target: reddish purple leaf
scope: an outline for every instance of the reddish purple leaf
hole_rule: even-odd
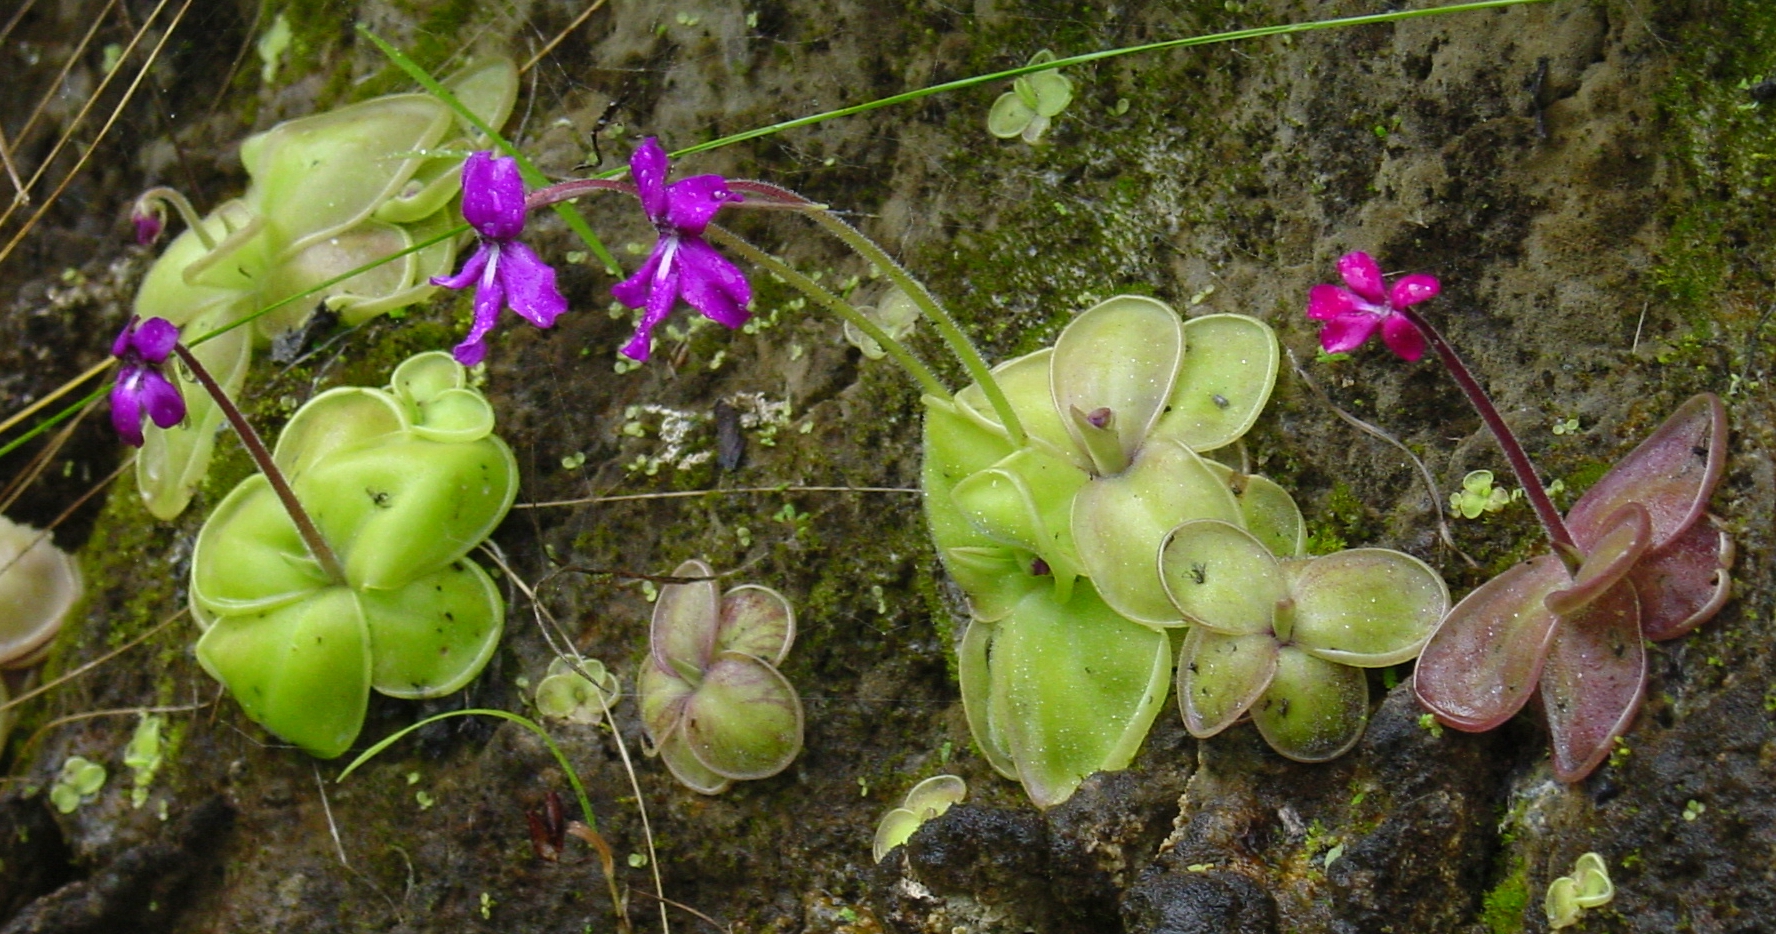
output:
[[[1551,733],[1555,776],[1564,782],[1577,782],[1591,773],[1609,753],[1614,739],[1625,731],[1640,706],[1646,682],[1646,662],[1640,628],[1639,604],[1632,585],[1618,584],[1573,617],[1565,617],[1557,628],[1541,676],[1542,696]]]
[[[1535,689],[1558,617],[1543,604],[1549,593],[1569,585],[1571,578],[1559,557],[1548,554],[1515,566],[1472,592],[1451,610],[1424,648],[1416,667],[1415,690],[1421,702],[1443,722],[1458,729],[1477,732],[1494,728],[1517,712]]]
[[[1725,408],[1717,396],[1705,392],[1689,399],[1652,434],[1594,485],[1567,514],[1566,522],[1580,548],[1588,554],[1608,529],[1608,519],[1623,505],[1634,501],[1646,508],[1652,524],[1654,549],[1661,549],[1703,516],[1710,496],[1724,472],[1727,430]]]
[[[1604,524],[1605,530],[1587,554],[1570,587],[1549,593],[1545,601],[1548,609],[1562,616],[1575,614],[1616,584],[1629,573],[1648,550],[1651,537],[1650,520],[1647,510],[1637,503],[1628,503],[1616,511]]]
[[[1734,561],[1734,547],[1730,537],[1707,522],[1697,522],[1675,540],[1642,558],[1630,574],[1640,597],[1642,631],[1647,638],[1662,641],[1683,635],[1713,616],[1727,600],[1730,592],[1730,570]]]

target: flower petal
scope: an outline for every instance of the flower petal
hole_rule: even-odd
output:
[[[738,202],[744,199],[729,189],[725,179],[719,175],[707,174],[682,179],[666,187],[666,223],[677,230],[695,236],[700,236],[719,209],[729,202]]]
[[[1382,321],[1381,327],[1383,340],[1386,346],[1399,357],[1410,362],[1418,360],[1423,354],[1425,347],[1425,339],[1417,326],[1404,316],[1394,313],[1386,316]]]
[[[453,276],[438,276],[428,279],[431,285],[457,290],[461,290],[479,281],[489,260],[490,256],[497,248],[484,242],[468,259],[460,271]]]
[[[1573,617],[1564,618],[1556,630],[1540,680],[1552,740],[1554,772],[1561,781],[1576,782],[1590,774],[1607,756],[1615,738],[1626,730],[1642,701],[1646,679],[1646,662],[1640,628],[1638,603],[1633,587],[1622,582]]]
[[[1345,255],[1338,260],[1337,267],[1341,276],[1353,292],[1370,303],[1378,305],[1385,303],[1387,299],[1385,284],[1380,268],[1373,258],[1365,252],[1357,251]]]
[[[1374,333],[1380,322],[1378,315],[1363,311],[1355,311],[1328,321],[1322,329],[1320,336],[1321,347],[1328,353],[1349,353],[1361,347]]]
[[[1420,273],[1405,276],[1394,284],[1389,295],[1389,304],[1396,308],[1408,306],[1436,297],[1440,292],[1440,282],[1434,276]]]
[[[646,310],[637,325],[634,337],[619,350],[624,355],[639,362],[646,362],[651,351],[651,331],[669,315],[677,299],[679,290],[679,277],[677,269],[669,265],[651,280],[651,288],[646,297]],[[661,264],[669,264],[668,260]]]
[[[1330,320],[1346,314],[1360,309],[1358,298],[1348,290],[1329,284],[1320,284],[1314,286],[1310,291],[1307,315],[1311,320]]]
[[[510,307],[524,319],[541,328],[552,327],[558,316],[567,310],[568,302],[556,287],[556,271],[526,245],[516,240],[500,244],[499,280]]]
[[[164,362],[171,353],[179,337],[179,329],[166,319],[151,316],[136,327],[130,341],[144,360],[156,364]]]
[[[510,239],[522,231],[526,215],[524,184],[515,158],[497,157],[490,152],[472,153],[464,163],[462,174],[462,212],[464,217],[482,236],[493,239]]]
[[[186,410],[183,398],[175,385],[157,370],[149,369],[141,374],[139,385],[140,398],[150,419],[161,429],[170,428],[182,421]]]
[[[667,238],[660,238],[656,243],[649,255],[633,276],[612,286],[610,294],[629,308],[641,308],[647,304],[652,290],[654,278],[666,251]]]
[[[143,371],[139,369],[125,369],[113,386],[110,395],[112,425],[124,442],[140,448],[145,442],[142,429],[143,406],[137,390]]]
[[[658,223],[666,217],[668,203],[665,178],[669,169],[668,157],[656,138],[648,137],[632,154],[630,162],[631,176],[638,188],[638,198],[651,221]]]
[[[140,317],[133,315],[114,340],[111,350],[111,356],[121,359],[130,349],[134,332]]]
[[[484,276],[475,293],[473,324],[465,339],[453,349],[453,357],[464,366],[473,366],[485,359],[486,349],[485,339],[496,323],[505,298],[504,289],[499,277],[495,275],[491,277]]]
[[[750,285],[740,269],[703,240],[693,237],[685,237],[680,240],[678,257],[679,291],[685,301],[705,316],[729,328],[737,328],[746,322],[751,314],[744,308],[751,299]]]

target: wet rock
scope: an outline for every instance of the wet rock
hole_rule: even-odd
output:
[[[1257,884],[1239,873],[1222,871],[1192,872],[1148,871],[1122,899],[1122,918],[1127,934],[1272,934],[1278,929],[1275,901]]]

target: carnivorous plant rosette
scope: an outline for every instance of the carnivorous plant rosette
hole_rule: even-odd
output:
[[[1178,699],[1187,729],[1199,739],[1215,735],[1249,712],[1258,730],[1277,753],[1298,761],[1317,762],[1340,756],[1360,739],[1369,715],[1367,678],[1361,669],[1397,664],[1415,656],[1449,607],[1449,592],[1438,574],[1415,557],[1387,549],[1353,549],[1319,557],[1275,556],[1268,545],[1238,526],[1215,520],[1197,520],[1175,528],[1161,551],[1161,567],[1168,594],[1192,626],[1183,643],[1177,676]]]
[[[241,143],[241,160],[251,180],[246,192],[200,218],[182,195],[157,188],[141,197],[136,216],[158,216],[170,202],[188,224],[149,270],[135,299],[134,313],[142,319],[165,318],[194,341],[253,313],[446,232],[459,222],[450,205],[458,192],[463,152],[476,147],[449,108],[428,94],[396,94],[282,123]],[[255,342],[264,344],[302,324],[320,300],[350,325],[420,300],[436,291],[427,278],[449,271],[457,251],[456,238],[447,238],[330,285],[314,299],[294,301],[247,324],[192,346],[193,351],[231,397],[240,395]],[[167,520],[181,513],[205,474],[222,414],[190,381],[179,380],[190,410],[182,425],[148,429],[137,463],[137,482],[150,513]],[[445,82],[462,103],[492,126],[503,122],[516,98],[517,68],[508,58],[490,58],[467,67]]]
[[[1662,640],[1680,637],[1713,616],[1728,599],[1734,548],[1730,538],[1707,520],[1707,504],[1725,468],[1726,414],[1719,398],[1704,393],[1691,399],[1583,495],[1564,520],[1578,549],[1574,568],[1552,552],[1518,565],[1472,592],[1453,609],[1426,647],[1416,669],[1415,686],[1421,702],[1443,722],[1460,730],[1479,731],[1495,728],[1516,713],[1539,687],[1551,734],[1555,775],[1566,782],[1584,778],[1607,756],[1615,738],[1626,731],[1643,698],[1647,675],[1643,639]]]
[[[1088,774],[1127,766],[1159,711],[1171,675],[1172,649],[1164,628],[1184,625],[1167,598],[1158,570],[1159,547],[1168,532],[1185,520],[1207,518],[1260,525],[1268,539],[1294,506],[1277,507],[1275,485],[1256,477],[1232,484],[1230,472],[1196,453],[1233,443],[1250,427],[1270,395],[1279,356],[1270,328],[1242,315],[1209,315],[1185,322],[1160,301],[1124,295],[1095,306],[1070,323],[1053,346],[1000,365],[992,373],[1028,434],[1028,443],[1016,447],[976,384],[959,392],[952,403],[927,396],[924,479],[928,521],[947,569],[969,597],[972,618],[958,651],[962,691],[973,734],[995,769],[1022,782],[1034,801],[1044,807],[1064,801]]]
[[[803,711],[796,691],[777,669],[795,641],[794,610],[777,591],[758,585],[741,585],[719,594],[709,564],[693,559],[678,566],[673,576],[702,579],[663,586],[657,597],[650,630],[650,649],[636,680],[644,725],[656,753],[681,783],[703,794],[719,794],[735,781],[766,778],[785,770],[803,746]]]
[[[504,606],[493,580],[467,556],[503,518],[516,495],[518,467],[507,445],[495,435],[492,409],[449,354],[429,351],[402,362],[386,389],[347,387],[326,391],[300,408],[285,427],[272,457],[338,561],[341,577],[334,578],[318,563],[262,473],[249,477],[222,500],[200,532],[193,552],[190,590],[193,615],[204,630],[196,648],[199,662],[232,692],[250,718],[314,755],[331,759],[347,749],[359,733],[371,689],[396,697],[432,698],[457,690],[477,675],[491,656],[503,627]]]

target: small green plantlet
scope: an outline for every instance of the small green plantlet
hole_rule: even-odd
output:
[[[1483,514],[1497,513],[1513,500],[1510,490],[1494,486],[1494,474],[1488,470],[1477,470],[1469,473],[1463,478],[1461,490],[1452,494],[1450,502],[1452,514],[1462,518],[1473,519]]]
[[[535,701],[539,713],[546,717],[584,724],[595,724],[603,720],[605,711],[616,702],[619,695],[619,686],[615,675],[607,671],[603,663],[595,659],[584,659],[580,663],[584,676],[565,658],[555,658],[551,662],[546,675],[537,685]]]
[[[1545,898],[1545,912],[1551,929],[1560,929],[1576,925],[1584,910],[1601,907],[1613,900],[1614,888],[1608,874],[1606,865],[1600,854],[1588,851],[1576,860],[1573,874],[1552,880]]]
[[[1577,434],[1580,430],[1579,418],[1573,417],[1556,421],[1552,429],[1553,433],[1558,436]]]
[[[356,740],[372,689],[394,697],[429,698],[451,693],[471,681],[491,657],[503,627],[504,607],[497,585],[468,555],[503,518],[517,493],[517,464],[507,445],[493,434],[494,412],[481,393],[467,386],[467,372],[445,352],[428,352],[405,360],[384,389],[344,387],[323,392],[296,412],[282,433],[272,458],[340,563],[343,579],[333,579],[316,563],[263,473],[247,478],[217,506],[198,536],[191,563],[191,610],[203,633],[195,650],[200,664],[233,692],[250,718],[318,757],[335,758]]]
[[[162,763],[162,733],[165,722],[164,716],[159,714],[144,714],[125,750],[123,762],[132,772],[131,804],[133,808],[140,808],[146,803],[152,783]]]
[[[490,919],[492,910],[497,904],[494,898],[488,892],[482,891],[479,897],[479,907],[480,913],[484,920]]]
[[[1687,822],[1693,822],[1703,815],[1707,810],[1706,805],[1693,799],[1686,801],[1682,814],[1682,818]]]
[[[922,824],[947,812],[949,808],[963,800],[967,793],[966,783],[957,776],[944,774],[925,779],[909,790],[901,805],[887,812],[878,824],[872,847],[874,860],[879,863],[895,848],[905,843]]]
[[[1418,715],[1417,721],[1418,726],[1430,733],[1434,739],[1441,739],[1445,730],[1442,725],[1431,712]]]
[[[636,681],[643,723],[656,754],[683,785],[702,794],[719,794],[735,781],[767,778],[784,770],[802,749],[804,716],[796,690],[777,670],[793,644],[796,630],[793,608],[778,592],[758,585],[742,585],[719,594],[711,567],[694,559],[675,568],[673,577],[697,579],[691,583],[669,584],[659,589],[650,630],[650,650]]]
[[[1631,757],[1631,750],[1625,738],[1619,736],[1614,739],[1614,747],[1607,758],[1608,765],[1612,767],[1618,767],[1625,763]]]
[[[105,767],[79,756],[73,756],[65,761],[49,792],[49,798],[52,804],[60,813],[69,814],[100,791],[106,782],[107,774]]]
[[[1064,110],[1073,98],[1073,82],[1056,70],[1043,70],[1014,78],[1013,89],[1000,96],[995,102],[988,116],[988,129],[991,134],[1002,139],[1021,137],[1027,144],[1036,145],[1050,125],[1052,120]],[[1056,57],[1050,50],[1044,49],[1032,56],[1027,64],[1032,66],[1054,61]]]
[[[875,306],[862,306],[856,309],[895,340],[901,340],[913,332],[919,317],[919,308],[904,291],[892,286],[878,301]],[[860,350],[867,359],[880,360],[887,352],[872,338],[848,320],[843,327],[844,339]]]

